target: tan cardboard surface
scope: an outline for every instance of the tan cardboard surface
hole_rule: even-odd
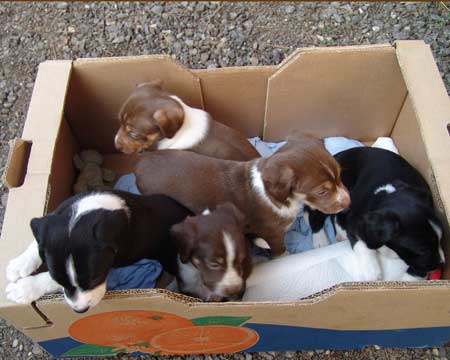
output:
[[[442,203],[446,213],[447,220],[450,224],[450,138],[446,127],[450,121],[450,100],[446,91],[429,47],[421,41],[398,41],[396,44],[397,56],[405,82],[407,86],[412,108],[419,123],[419,129],[425,145],[425,149],[435,178]]]
[[[90,59],[81,59],[74,62],[74,70],[70,85],[66,109],[66,116],[82,149],[95,148],[104,153],[115,153],[114,142],[114,137],[119,125],[117,116],[123,102],[137,84],[157,79],[164,79],[164,87],[178,96],[191,106],[203,108],[200,81],[194,74],[174,61],[170,56],[141,56],[137,57]]]
[[[32,217],[44,214],[47,201],[50,210],[70,193],[74,175],[70,157],[82,147],[94,147],[106,153],[105,166],[121,174],[131,172],[136,158],[114,153],[112,141],[117,124],[115,117],[121,103],[135,83],[159,77],[164,78],[170,89],[191,105],[206,108],[218,120],[238,128],[250,136],[261,135],[264,113],[266,117],[266,140],[278,140],[289,132],[290,125],[322,135],[347,135],[370,143],[376,136],[392,133],[403,155],[423,172],[431,183],[434,179],[448,217],[449,211],[449,180],[448,133],[442,132],[449,118],[448,99],[428,47],[419,42],[399,42],[396,49],[384,45],[339,48],[299,50],[279,67],[257,67],[190,71],[181,67],[166,56],[108,59],[76,60],[73,71],[71,61],[43,63],[40,67],[22,139],[33,142],[24,185],[11,189],[0,244],[0,314],[38,341],[67,335],[67,326],[76,319],[99,312],[123,309],[150,309],[171,312],[190,318],[211,315],[252,316],[252,322],[336,329],[392,329],[450,325],[450,282],[439,282],[342,285],[325,294],[293,303],[202,303],[174,300],[173,296],[156,291],[132,291],[124,293],[113,293],[87,314],[75,314],[61,298],[39,301],[37,306],[55,324],[46,327],[45,320],[30,306],[19,306],[5,301],[5,268],[8,261],[22,251],[32,239],[29,222]],[[66,90],[69,82],[65,120],[61,122]],[[401,73],[396,58],[396,51],[402,68]],[[267,106],[264,99],[268,93]]]
[[[0,242],[0,307],[10,303],[5,299],[6,273],[6,265],[10,260],[24,251],[30,242],[34,240],[29,224],[32,217],[43,216],[47,202],[47,195],[49,178],[54,150],[62,116],[66,91],[71,69],[71,61],[49,61],[40,64],[22,137],[25,140],[32,142],[31,151],[24,183],[22,186],[10,189],[7,208],[5,214]]]
[[[262,67],[241,67],[201,70],[194,70],[193,72],[200,77],[205,108],[212,116],[215,120],[241,131],[248,137],[257,136],[262,137],[266,91],[268,78],[273,74],[277,67],[273,66],[266,66]]]
[[[51,327],[24,331],[38,341],[68,336],[67,329],[72,322],[83,317],[102,312],[122,310],[149,310],[169,312],[191,319],[206,316],[239,316],[252,317],[248,322],[333,329],[364,330],[412,328],[450,325],[449,307],[441,305],[450,297],[450,288],[446,285],[434,288],[429,287],[417,288],[413,285],[388,289],[381,284],[376,288],[362,289],[356,286],[339,286],[331,292],[332,296],[324,296],[320,299],[316,299],[287,303],[209,303],[176,301],[163,293],[138,291],[112,298],[105,299],[96,307],[85,314],[78,314],[68,309],[62,298],[48,302],[38,302],[38,306],[51,320],[58,319]]]
[[[325,48],[316,48],[300,51],[269,78],[267,97],[264,138],[269,141],[278,141],[284,138],[291,130],[300,129],[322,137],[329,136],[349,136],[364,141],[372,140],[379,136],[389,135],[406,96],[406,91],[395,55],[395,50],[389,45],[375,45],[373,46]]]

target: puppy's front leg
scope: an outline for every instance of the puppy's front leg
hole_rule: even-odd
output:
[[[42,263],[42,260],[39,254],[37,241],[33,241],[23,253],[17,257],[11,260],[8,265],[6,271],[6,275],[9,282],[15,282],[19,279],[23,278],[29,275],[39,268]]]
[[[358,240],[353,247],[357,260],[359,264],[359,272],[358,276],[360,281],[374,281],[382,279],[382,273],[380,264],[378,258],[377,254],[377,250],[369,249],[364,241]]]
[[[54,293],[62,290],[61,286],[51,278],[49,272],[45,272],[32,276],[28,276],[20,279],[16,282],[7,284],[6,291],[7,299],[20,304],[28,304],[36,300],[45,295]]]

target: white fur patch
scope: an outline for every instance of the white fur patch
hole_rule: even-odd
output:
[[[392,193],[393,193],[397,190],[396,189],[392,184],[385,184],[385,185],[378,187],[374,192],[375,195],[382,191],[383,191],[389,194]]]
[[[71,254],[66,262],[66,269],[68,277],[70,282],[73,287],[78,287],[78,281],[77,283],[76,273],[75,269],[72,255]]]
[[[67,297],[65,293],[64,296],[67,302],[72,309],[76,311],[82,311],[89,308],[93,307],[99,303],[105,295],[106,291],[106,281],[98,286],[91,290],[84,291],[78,288],[77,288],[75,293],[72,298]]]
[[[270,246],[265,239],[258,237],[253,240],[254,245],[260,248],[265,249],[270,249]]]
[[[217,284],[215,289],[215,293],[221,295],[227,295],[227,289],[232,288],[241,287],[243,284],[243,280],[241,276],[237,272],[234,266],[234,261],[236,257],[236,250],[235,245],[229,233],[223,231],[223,240],[226,251],[226,270],[221,280]]]
[[[33,241],[22,254],[15,258],[10,261],[7,267],[6,272],[7,281],[14,282],[29,275],[39,268],[42,263],[42,259],[39,255],[37,242]]]
[[[329,245],[328,237],[327,236],[323,228],[319,232],[315,233],[312,234],[313,246],[313,248],[319,248],[324,247]]]
[[[439,242],[439,251],[440,257],[442,262],[445,263],[445,255],[441,245],[441,241],[443,233],[443,232],[440,226],[437,225],[437,224],[430,220],[428,220],[429,223],[432,228],[436,234],[438,238]]]
[[[339,241],[343,241],[348,240],[348,238],[347,231],[340,226],[336,218],[335,218],[334,222],[336,235],[336,240]]]
[[[6,296],[8,300],[21,304],[29,304],[34,301],[45,295],[61,291],[62,287],[57,282],[53,280],[48,272],[44,272],[33,276],[28,276],[18,280],[17,282],[9,283],[6,288]]]
[[[92,211],[102,209],[111,211],[120,210],[124,210],[130,217],[130,211],[126,204],[124,200],[118,196],[114,194],[108,193],[96,193],[85,196],[76,202],[72,205],[72,214],[71,218],[69,222],[69,234],[76,224],[79,219],[84,215]]]
[[[358,276],[360,281],[372,281],[381,280],[382,274],[381,267],[377,257],[377,251],[368,248],[365,242],[361,240],[358,240],[353,247],[353,251],[354,251],[358,261],[359,265],[359,272]]]
[[[181,99],[176,96],[169,96],[180,104],[184,112],[184,120],[182,125],[173,138],[165,138],[158,142],[157,147],[159,149],[177,149],[181,150],[186,149],[190,149],[194,147],[204,140],[207,135],[210,125],[210,119],[208,113],[200,109],[193,108],[184,103]]]
[[[303,194],[299,194],[298,198],[294,199],[289,199],[289,206],[276,206],[269,197],[266,192],[264,183],[262,179],[262,174],[258,169],[256,163],[252,167],[250,172],[252,189],[256,192],[266,205],[267,205],[279,216],[284,218],[288,218],[294,219],[298,213],[302,205],[301,200],[303,200]]]
[[[202,213],[202,215],[210,215],[210,211],[207,207]]]

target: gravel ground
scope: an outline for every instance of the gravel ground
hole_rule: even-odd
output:
[[[166,53],[174,55],[181,62],[192,68],[217,67],[240,65],[277,64],[297,47],[363,44],[391,42],[396,39],[422,39],[430,44],[448,91],[450,88],[450,5],[435,3],[225,3],[218,2],[140,3],[0,3],[0,173],[4,168],[8,151],[8,140],[20,136],[31,94],[38,64],[46,59],[73,59],[79,57],[94,57]],[[217,356],[203,358],[258,359],[288,358],[309,359],[336,358],[359,359],[445,359],[450,350],[448,345],[439,349],[417,349],[409,350],[366,348],[356,351],[313,351]],[[0,359],[51,359],[43,350],[0,319]],[[0,222],[2,222],[7,195],[4,185],[0,182]],[[128,359],[128,355],[119,355],[118,359]]]

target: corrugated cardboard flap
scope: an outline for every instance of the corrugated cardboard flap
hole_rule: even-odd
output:
[[[399,63],[408,92],[413,110],[418,120],[421,133],[429,161],[436,181],[436,185],[446,214],[447,220],[450,224],[450,138],[447,127],[450,122],[450,100],[434,60],[430,47],[422,41],[397,41],[396,46],[396,51]]]
[[[71,70],[71,61],[49,61],[40,64],[38,73],[22,137],[23,140],[17,141],[14,149],[18,149],[26,141],[32,144],[26,173],[24,177],[23,185],[10,189],[8,204],[4,218],[0,244],[0,288],[4,289],[7,283],[6,278],[6,266],[10,260],[24,251],[30,242],[34,240],[29,224],[32,218],[44,214],[48,197],[48,184],[54,150],[63,112],[66,92]],[[11,304],[5,297],[5,291],[0,291],[0,308]],[[15,166],[11,161],[19,161],[21,157],[13,152],[9,166]]]

